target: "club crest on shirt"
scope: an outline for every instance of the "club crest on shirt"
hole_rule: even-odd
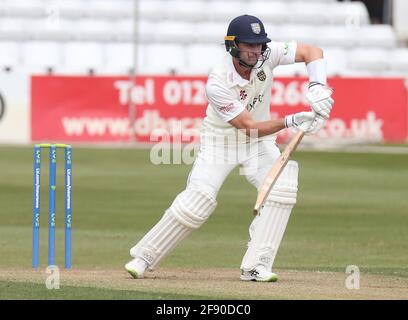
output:
[[[266,75],[263,69],[261,69],[257,74],[258,79],[261,81],[265,81],[266,79]]]
[[[246,94],[245,90],[240,90],[240,98],[241,100],[245,100],[247,96],[247,92]]]
[[[260,34],[261,30],[260,24],[258,23],[251,23],[251,27],[253,32],[256,34]]]

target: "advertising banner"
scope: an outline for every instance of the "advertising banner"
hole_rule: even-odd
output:
[[[33,141],[110,142],[127,142],[134,131],[138,142],[155,142],[154,136],[158,129],[163,129],[173,135],[187,132],[187,143],[198,136],[207,105],[205,90],[206,77],[187,77],[143,76],[137,77],[135,87],[127,77],[94,77],[33,76],[31,85],[32,129],[31,134]],[[313,141],[330,142],[403,142],[407,136],[407,92],[403,79],[345,78],[331,78],[328,84],[335,89],[334,96],[335,104],[330,118],[327,122],[326,127],[317,134],[308,138]],[[271,103],[271,117],[281,117],[287,114],[310,109],[305,100],[305,94],[308,82],[307,78],[276,78],[273,84]],[[136,119],[132,130],[129,119],[129,104],[131,100],[136,106]],[[286,141],[291,134],[288,129],[279,134],[280,141]]]

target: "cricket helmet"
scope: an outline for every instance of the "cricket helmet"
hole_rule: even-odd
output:
[[[248,65],[240,59],[240,51],[238,47],[238,43],[258,44],[262,44],[262,64],[269,56],[270,51],[266,44],[271,41],[268,37],[263,24],[261,20],[255,16],[247,15],[242,15],[233,19],[228,26],[227,35],[224,37],[226,50],[234,57],[239,59],[241,64],[248,67],[255,67]]]

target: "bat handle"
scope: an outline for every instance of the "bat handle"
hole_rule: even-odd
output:
[[[253,210],[253,213],[255,217],[258,213],[260,209],[260,204],[256,204]]]

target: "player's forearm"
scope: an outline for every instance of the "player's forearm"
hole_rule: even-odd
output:
[[[326,62],[323,56],[323,50],[320,48],[315,46],[303,44],[299,43],[297,46],[295,60],[297,62],[305,62],[307,69],[309,77],[309,82],[317,82],[322,84],[326,84],[327,80],[326,69]]]
[[[276,119],[274,120],[270,120],[261,122],[257,122],[253,121],[249,123],[243,128],[248,136],[254,135],[254,131],[256,133],[258,137],[260,137],[272,134],[277,132],[285,128],[284,119]]]
[[[245,110],[233,119],[229,121],[231,125],[240,130],[244,130],[247,136],[252,136],[256,135],[259,137],[269,135],[277,132],[285,128],[285,124],[284,119],[277,119],[265,121],[255,121],[247,110]]]

